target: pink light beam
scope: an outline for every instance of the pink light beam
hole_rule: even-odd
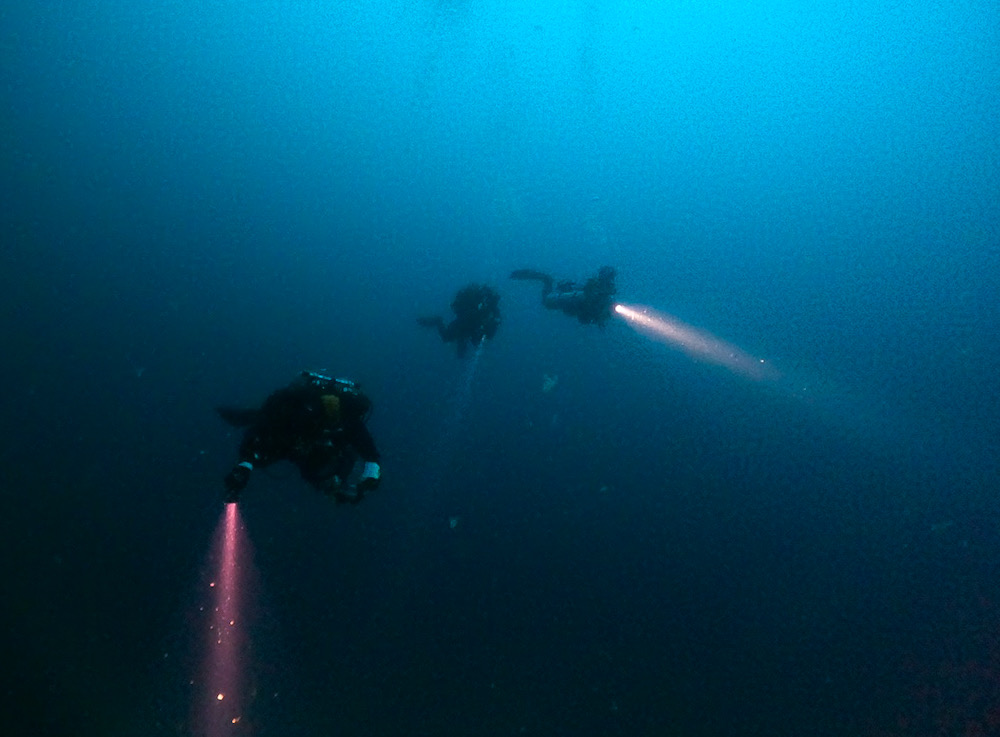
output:
[[[245,681],[245,647],[247,640],[243,593],[247,582],[243,575],[249,568],[250,545],[236,503],[226,505],[217,529],[214,558],[218,563],[216,577],[208,585],[212,609],[208,618],[207,647],[203,679],[196,685],[194,718],[198,737],[231,737],[245,731],[240,729],[246,704]]]

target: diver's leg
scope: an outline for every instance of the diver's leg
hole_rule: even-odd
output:
[[[530,269],[518,269],[511,273],[510,278],[516,280],[533,280],[542,282],[542,292],[541,296],[543,305],[548,306],[546,303],[546,297],[552,292],[554,283],[554,277],[546,273]]]
[[[418,317],[417,320],[418,324],[425,327],[432,327],[436,328],[443,341],[447,342],[448,340],[446,332],[446,327],[443,318],[439,316],[430,316],[426,317]]]
[[[442,320],[438,325],[438,332],[443,342],[452,342],[459,339],[459,330],[457,320],[454,320],[446,326]]]
[[[552,277],[545,275],[545,279],[543,280],[541,298],[544,305],[546,300],[553,291],[553,283],[554,281]]]
[[[518,269],[513,271],[512,271],[509,278],[516,280],[525,280],[552,281],[553,277],[543,272],[532,269]]]
[[[583,304],[582,292],[566,292],[560,291],[543,294],[543,305],[549,309],[561,311],[567,315],[574,316],[580,314]]]

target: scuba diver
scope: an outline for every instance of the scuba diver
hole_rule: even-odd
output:
[[[559,310],[568,315],[577,317],[582,324],[598,324],[602,329],[613,311],[613,297],[616,293],[615,282],[616,271],[610,266],[602,266],[596,276],[590,278],[582,285],[567,280],[556,282],[553,277],[543,272],[527,269],[519,269],[512,272],[510,278],[516,280],[533,280],[542,282],[542,303],[547,309]]]
[[[455,317],[447,326],[441,316],[419,317],[416,321],[424,327],[436,327],[443,342],[455,342],[458,356],[464,356],[469,343],[476,347],[485,339],[492,339],[496,333],[501,321],[499,306],[500,295],[487,285],[470,284],[457,292],[451,304]]]
[[[378,450],[365,423],[373,404],[354,382],[304,370],[292,383],[273,392],[259,409],[219,407],[215,410],[230,425],[246,428],[239,449],[239,461],[224,479],[227,503],[235,503],[248,482],[252,471],[286,459],[297,466],[303,479],[319,491],[333,497],[339,502],[359,503],[366,493],[379,485],[381,473]],[[359,455],[364,464],[357,482],[349,485],[348,479]]]

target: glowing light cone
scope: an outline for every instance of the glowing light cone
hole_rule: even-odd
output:
[[[617,304],[614,309],[628,324],[639,332],[657,341],[680,350],[693,358],[721,366],[736,374],[756,380],[776,380],[781,375],[763,359],[755,357],[707,332],[688,325],[668,315],[654,311],[650,308]]]
[[[218,737],[239,734],[233,729],[240,724],[246,704],[246,673],[245,650],[247,639],[245,616],[248,603],[245,590],[250,563],[250,547],[236,503],[226,505],[217,530],[214,548],[215,578],[208,584],[211,608],[207,623],[207,650],[202,678],[195,684],[195,734],[199,737]]]

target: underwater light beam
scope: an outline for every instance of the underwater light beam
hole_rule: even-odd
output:
[[[197,734],[206,737],[219,737],[236,734],[233,729],[240,726],[245,695],[244,648],[246,639],[244,582],[240,573],[248,569],[250,548],[236,503],[228,503],[217,528],[216,557],[218,564],[215,578],[208,585],[211,592],[211,610],[208,624],[209,628],[203,678],[196,688],[194,717],[198,728]]]
[[[759,381],[779,379],[779,373],[762,359],[750,355],[738,348],[706,332],[688,325],[670,316],[645,307],[616,304],[613,310],[635,330],[663,344],[677,348],[693,358],[721,366],[736,374]]]

